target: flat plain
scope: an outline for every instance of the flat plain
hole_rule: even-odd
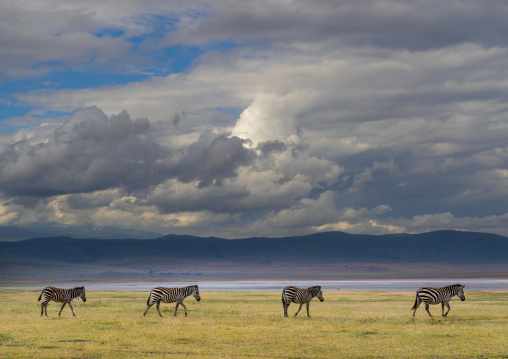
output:
[[[201,292],[201,303],[189,297],[185,300],[188,310],[188,317],[184,317],[183,308],[173,317],[175,304],[161,304],[162,319],[153,306],[143,318],[149,292],[134,291],[87,291],[87,303],[74,304],[75,318],[67,306],[58,318],[61,304],[52,302],[48,305],[48,317],[40,317],[39,291],[23,290],[0,290],[0,358],[145,358],[149,357],[194,358],[485,358],[508,358],[508,291],[466,291],[466,301],[462,302],[456,297],[450,302],[451,310],[447,318],[441,317],[441,306],[431,306],[432,318],[427,315],[423,304],[418,310],[414,319],[410,310],[414,302],[414,293],[325,291],[323,303],[314,298],[309,308],[312,318],[306,318],[305,305],[297,317],[284,318],[280,292]],[[291,303],[288,314],[293,315],[299,306]]]

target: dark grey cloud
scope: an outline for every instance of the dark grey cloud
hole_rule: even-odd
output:
[[[177,178],[183,182],[199,181],[199,187],[219,185],[227,178],[235,177],[238,167],[248,164],[255,154],[243,147],[243,140],[221,136],[203,136],[197,141],[186,148],[182,148],[177,151],[161,145],[149,135],[150,124],[147,119],[132,120],[126,111],[109,118],[95,106],[75,111],[61,127],[55,130],[53,138],[34,145],[26,141],[19,141],[6,146],[0,154],[0,187],[4,193],[14,196],[43,197],[65,194],[85,193],[113,188],[122,188],[129,192],[144,190],[172,178]]]
[[[178,127],[182,121],[182,118],[185,117],[185,113],[183,112],[182,114],[176,113],[172,120],[173,125],[176,127]]]
[[[0,153],[0,186],[3,192],[16,196],[25,196],[46,197],[61,194],[88,192],[116,187],[124,187],[132,191],[160,181],[158,162],[170,155],[170,151],[157,143],[145,135],[150,126],[147,119],[132,120],[125,111],[108,119],[98,108],[87,108],[74,112],[67,122],[55,131],[53,139],[33,145],[25,141],[13,143]]]
[[[280,141],[267,141],[263,142],[258,145],[258,149],[261,151],[262,155],[266,156],[267,155],[274,151],[279,152],[284,150],[288,147],[287,146],[286,144]]]
[[[184,155],[177,165],[171,168],[172,173],[182,182],[199,181],[198,187],[205,187],[212,184],[219,185],[227,178],[235,177],[237,173],[238,168],[249,164],[255,156],[254,152],[244,147],[243,145],[245,141],[237,137],[233,137],[229,138],[223,135],[217,137],[204,135],[200,137],[200,140],[190,145],[185,151]]]
[[[161,213],[197,212],[204,211],[208,211],[212,213],[235,213],[249,210],[248,206],[242,208],[239,202],[249,197],[251,192],[242,186],[222,186],[218,187],[213,187],[201,188],[198,190],[188,188],[184,191],[178,190],[170,187],[160,191],[156,190],[150,193],[147,198],[139,198],[136,202],[137,205],[144,206],[156,206]],[[254,202],[249,207],[255,207]]]
[[[114,192],[109,193],[100,192],[93,194],[72,194],[66,199],[66,203],[70,209],[94,209],[102,207],[106,207],[110,205],[114,200],[118,198],[118,193]]]
[[[219,39],[226,40],[233,39],[241,43],[252,42],[270,46],[290,46],[299,43],[338,41],[342,44],[420,51],[471,42],[488,46],[508,45],[507,32],[508,3],[499,0],[481,1],[429,1],[417,0],[401,1],[397,0],[387,1],[363,0],[344,1],[323,0],[319,1],[294,1],[289,5],[283,2],[257,3],[214,3],[203,18],[197,18],[194,25],[179,29],[179,32],[168,35],[169,41],[185,42],[184,38],[191,42],[204,43]]]

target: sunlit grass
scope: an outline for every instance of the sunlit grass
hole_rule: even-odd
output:
[[[508,292],[466,292],[466,301],[452,300],[450,314],[445,318],[440,316],[441,306],[430,306],[435,318],[429,318],[422,304],[413,320],[411,309],[414,301],[414,293],[359,292],[324,292],[325,302],[312,301],[310,311],[312,318],[306,318],[305,306],[297,317],[284,318],[280,292],[201,292],[202,301],[198,303],[191,297],[187,298],[188,318],[184,317],[183,308],[179,309],[177,317],[173,316],[174,304],[161,304],[161,311],[164,317],[160,318],[153,306],[143,318],[148,292],[106,291],[87,291],[87,302],[75,307],[76,318],[66,306],[59,319],[60,303],[49,302],[48,317],[40,317],[39,291],[0,290],[0,357],[5,358],[126,358],[161,357],[184,358],[218,357],[229,358],[376,358],[380,357],[427,358],[508,358]],[[299,306],[291,304],[288,314],[293,315]]]

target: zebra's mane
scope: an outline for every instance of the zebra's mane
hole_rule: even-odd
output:
[[[459,289],[463,289],[464,286],[460,284],[453,284],[455,285],[450,285],[445,288],[450,288],[448,289],[455,291],[453,292],[457,292]]]
[[[449,285],[445,287],[442,288],[448,288],[448,290],[450,290],[454,293],[458,293],[459,289],[461,289],[465,287],[461,284],[451,284],[453,285]]]
[[[307,289],[310,293],[315,294],[321,290],[321,286],[312,286]]]
[[[192,286],[188,286],[184,288],[190,288],[188,289],[195,288],[196,288],[197,290],[198,286],[199,285],[190,285]]]

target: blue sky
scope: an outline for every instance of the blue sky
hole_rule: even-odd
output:
[[[407,232],[413,233],[444,229],[479,231],[508,235],[508,141],[508,36],[508,5],[499,1],[360,1],[263,1],[259,2],[215,1],[160,2],[156,1],[67,2],[49,1],[3,1],[0,7],[0,225],[23,227],[37,226],[115,228],[231,238],[304,234],[331,230],[375,234]]]

